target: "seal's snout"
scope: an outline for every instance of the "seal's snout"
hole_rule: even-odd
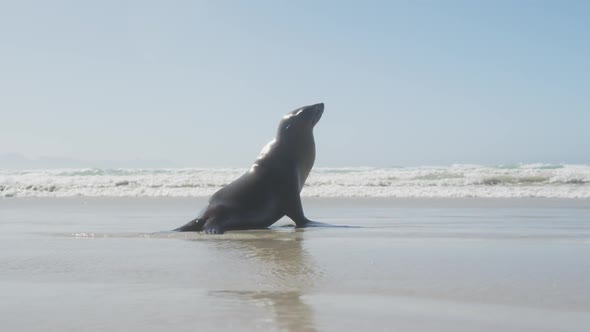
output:
[[[313,125],[317,124],[319,121],[324,111],[324,105],[323,103],[320,103],[313,105],[314,114],[313,119]]]
[[[316,104],[305,106],[288,113],[283,117],[282,125],[287,126],[284,128],[288,128],[292,122],[299,123],[306,123],[307,125],[311,124],[313,127],[319,121],[323,113],[325,104],[321,103]]]

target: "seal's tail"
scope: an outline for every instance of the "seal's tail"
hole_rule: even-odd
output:
[[[196,218],[190,221],[186,224],[185,225],[175,229],[173,231],[185,232],[190,231],[195,232],[199,232],[203,230],[203,226],[206,220],[205,218],[201,219]]]

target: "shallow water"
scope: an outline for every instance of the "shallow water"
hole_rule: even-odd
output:
[[[285,219],[269,230],[229,232],[223,235],[166,232],[188,221],[204,203],[199,199],[101,198],[0,199],[0,326],[7,330],[73,330],[150,331],[239,330],[336,331],[360,329],[422,331],[585,331],[590,323],[590,200],[415,200],[306,199],[305,205],[308,217],[335,225],[360,226],[356,228],[320,227],[300,230],[284,226],[290,223]]]

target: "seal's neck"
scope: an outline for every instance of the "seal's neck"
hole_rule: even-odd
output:
[[[297,156],[296,161],[300,179],[300,188],[302,188],[314,164],[316,151],[315,150],[315,143],[313,135],[308,135],[310,136],[303,139],[294,146],[294,152]]]

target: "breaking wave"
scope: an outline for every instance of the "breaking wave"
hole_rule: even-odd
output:
[[[466,165],[381,168],[364,167],[346,168],[315,168],[310,175],[301,195],[320,197],[492,197],[502,198],[523,197],[577,198],[590,198],[590,165],[517,164],[494,166]],[[0,170],[0,197],[49,197],[94,196],[116,197],[131,196],[209,196],[244,173],[248,169],[229,168],[154,169],[92,169],[27,170]]]

